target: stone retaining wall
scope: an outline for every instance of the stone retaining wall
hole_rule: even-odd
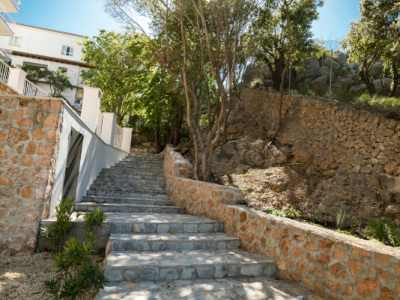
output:
[[[31,252],[36,247],[39,219],[47,216],[51,187],[54,180],[54,166],[57,155],[57,145],[60,134],[61,124],[62,105],[61,100],[34,99],[20,96],[0,96],[0,256],[6,256]]]
[[[310,160],[319,171],[336,170],[345,170],[368,174],[378,174],[385,173],[392,176],[400,176],[400,122],[392,119],[388,119],[367,111],[362,111],[333,102],[322,101],[318,99],[296,95],[284,95],[282,114],[284,118],[282,129],[278,139],[281,144],[287,144],[294,146],[291,153],[305,161]],[[229,121],[228,132],[231,137],[240,137],[247,136],[267,139],[274,133],[279,115],[278,108],[280,98],[278,94],[257,90],[246,89],[242,92]]]
[[[183,159],[179,159],[179,163],[174,161],[179,155],[168,146],[164,152],[164,171],[167,183],[167,192],[177,205],[185,207],[190,214],[201,216],[224,222],[225,231],[240,237],[242,247],[248,251],[276,259],[280,278],[295,281],[304,286],[334,299],[376,299],[387,300],[400,298],[400,251],[384,246],[321,228],[291,220],[251,210],[245,207],[232,204],[244,197],[239,189],[177,177],[180,169],[190,169],[191,165],[183,166]]]
[[[17,92],[6,84],[0,80],[0,95],[18,95],[18,92]]]

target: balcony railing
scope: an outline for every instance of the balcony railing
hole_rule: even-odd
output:
[[[7,84],[9,76],[10,70],[10,66],[9,66],[1,60],[0,61],[0,80],[5,83]]]
[[[52,97],[48,93],[43,90],[28,80],[26,78],[24,86],[23,95],[33,97]]]

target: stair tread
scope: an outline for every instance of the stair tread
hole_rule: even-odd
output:
[[[222,241],[240,240],[236,236],[225,233],[166,233],[161,234],[111,234],[110,238],[111,240],[132,241],[139,241],[143,240],[150,241],[198,241],[217,240]]]
[[[152,213],[119,213],[105,212],[106,219],[105,223],[148,223],[152,224],[175,223],[188,223],[192,224],[213,223],[220,223],[220,222],[205,218],[184,214],[174,214]],[[50,222],[55,221],[55,217],[46,219],[41,222]],[[84,220],[84,212],[78,217],[78,222]],[[72,213],[71,218],[74,222],[76,219],[76,213]]]
[[[109,253],[106,259],[106,267],[114,268],[119,267],[123,268],[148,266],[171,267],[177,266],[181,267],[199,265],[207,265],[236,264],[248,264],[275,263],[275,260],[259,255],[250,253],[240,249],[233,250],[200,250],[178,251],[164,251],[154,252],[132,251],[113,251]]]
[[[97,300],[126,299],[157,299],[161,300],[172,299],[213,299],[217,300],[236,299],[261,300],[270,299],[295,300],[297,299],[318,300],[322,300],[323,298],[308,290],[292,282],[274,279],[267,277],[255,277],[251,278],[228,278],[210,279],[182,280],[172,283],[170,281],[164,282],[160,282],[144,281],[135,283],[129,282],[112,282],[100,292]]]

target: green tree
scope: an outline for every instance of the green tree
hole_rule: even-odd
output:
[[[83,44],[83,61],[87,62],[92,68],[87,71],[82,71],[82,78],[86,84],[99,87],[103,91],[102,106],[102,110],[114,112],[117,116],[117,124],[121,124],[124,118],[128,113],[132,113],[135,103],[139,97],[144,85],[147,84],[146,80],[149,69],[149,63],[143,57],[146,46],[146,39],[140,34],[131,30],[123,34],[119,34],[114,32],[108,32],[101,29],[99,35],[86,40]]]
[[[42,80],[49,84],[51,92],[51,97],[62,97],[62,93],[68,88],[72,89],[72,85],[68,78],[66,74],[58,70],[56,72],[49,70],[46,68],[42,68],[38,66],[30,65],[26,65],[21,68],[27,73],[26,78],[34,83],[38,83]]]
[[[318,18],[317,8],[323,5],[324,0],[265,0],[263,5],[257,12],[257,16],[251,25],[247,38],[246,46],[248,55],[257,61],[266,64],[272,76],[274,90],[280,90],[282,78],[285,78],[285,88],[287,79],[286,75],[284,74],[290,60],[289,57],[292,57],[294,61],[300,61],[313,55],[319,48],[317,44],[312,39],[311,26],[313,21]],[[289,33],[291,37],[289,40]]]
[[[208,181],[211,176],[212,157],[214,148],[219,144],[234,97],[237,69],[242,48],[243,35],[255,10],[255,0],[222,0],[218,1],[192,0],[188,1],[180,0],[167,1],[163,0],[152,1],[124,0],[106,0],[108,9],[114,17],[140,29],[140,27],[131,15],[133,8],[146,15],[152,20],[152,31],[158,42],[153,43],[153,50],[160,66],[169,72],[172,77],[182,85],[185,94],[186,108],[186,117],[194,146],[195,154],[195,172],[196,180],[200,174],[202,180]],[[216,94],[212,94],[215,87]],[[201,173],[199,167],[201,163]]]
[[[393,80],[390,95],[393,96],[397,95],[400,76],[400,26],[399,22],[400,4],[398,0],[362,0],[359,5],[361,17],[359,21],[352,23],[349,33],[343,44],[344,48],[348,50],[350,57],[350,61],[356,62],[360,64],[360,78],[366,85],[371,96],[376,93],[372,77],[370,74],[371,67],[378,61],[383,61],[387,69],[390,70]]]

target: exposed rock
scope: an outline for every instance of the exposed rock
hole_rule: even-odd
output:
[[[308,68],[304,70],[300,70],[297,76],[297,81],[302,81],[307,78],[311,78],[313,79],[317,77],[318,77],[318,72],[320,68],[320,65],[318,60],[316,57],[312,57],[311,59],[304,64],[308,66]]]
[[[269,146],[271,147],[266,146],[263,150],[263,153],[267,160],[268,167],[269,166],[274,166],[278,164],[279,165],[285,163],[287,160],[287,156],[281,152],[278,148],[274,146]]]
[[[311,205],[319,212],[321,221],[336,223],[337,217],[340,211],[348,213],[350,223],[354,222],[355,218],[365,221],[378,217],[384,212],[377,192],[371,187],[368,175],[356,173],[343,172],[337,171],[332,176],[332,178],[322,180],[318,185],[316,189],[311,196]]]
[[[388,89],[389,89],[391,85],[393,80],[390,78],[384,78],[381,80],[382,79],[377,79],[373,81],[373,83],[377,92],[381,91],[383,88]],[[383,87],[382,85],[383,82]]]
[[[335,51],[337,52],[334,53],[334,57],[335,57],[337,62],[342,66],[347,64],[348,56],[348,55],[342,52]]]
[[[318,92],[318,93],[322,92],[327,91],[328,87],[328,83],[329,77],[328,75],[324,75],[319,77],[313,81],[312,81],[311,85],[314,91]]]
[[[249,144],[248,147],[251,150],[253,150],[257,152],[262,152],[266,143],[266,141],[259,139]]]
[[[376,79],[380,78],[382,73],[384,69],[384,66],[381,64],[374,64],[371,68],[369,73],[370,73],[371,76]]]
[[[313,152],[312,147],[307,144],[303,142],[298,142],[293,146],[292,151],[293,158],[293,162],[302,163],[307,163],[311,161],[313,157]]]
[[[367,90],[367,85],[365,84],[361,84],[356,86],[351,87],[349,91],[352,92],[359,93],[368,91]]]
[[[328,58],[326,58],[323,63],[323,65],[329,68],[330,69],[332,65],[332,69],[335,74],[340,68],[340,66],[334,59]]]
[[[245,153],[245,162],[249,165],[253,167],[260,167],[264,165],[264,159],[261,153],[257,152],[253,150],[250,150]]]

